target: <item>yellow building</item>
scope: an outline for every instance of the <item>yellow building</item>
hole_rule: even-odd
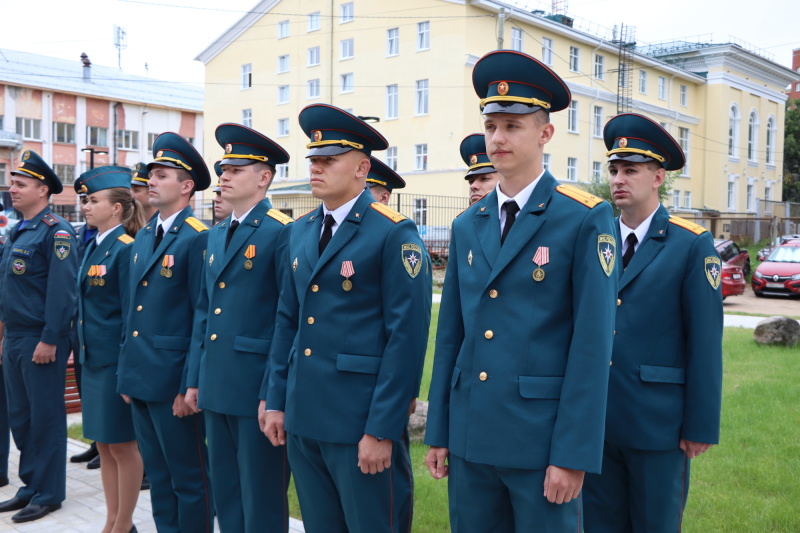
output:
[[[798,75],[740,44],[673,43],[623,47],[625,61],[620,60],[620,42],[626,41],[624,33],[593,26],[578,30],[579,22],[567,17],[523,10],[507,2],[483,0],[411,0],[390,4],[368,0],[263,0],[197,57],[206,67],[204,116],[206,156],[211,164],[223,151],[215,152],[214,126],[227,120],[247,124],[280,142],[294,158],[278,172],[282,199],[291,196],[291,184],[307,183],[306,139],[295,117],[306,104],[329,103],[362,116],[379,118],[376,127],[389,139],[390,149],[376,154],[406,178],[408,195],[467,196],[466,167],[459,156],[459,142],[468,134],[481,131],[483,122],[471,81],[472,65],[484,54],[499,47],[524,51],[551,66],[568,84],[573,94],[572,108],[552,115],[557,134],[546,149],[545,164],[561,182],[586,182],[604,177],[606,156],[601,132],[607,120],[616,114],[620,96],[624,109],[642,113],[662,123],[687,151],[688,166],[673,184],[673,207],[738,212],[755,211],[755,198],[780,199],[785,88]]]

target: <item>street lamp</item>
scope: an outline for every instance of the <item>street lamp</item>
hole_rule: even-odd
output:
[[[99,155],[108,154],[108,150],[98,150],[92,147],[82,148],[81,152],[85,152],[90,154],[90,170],[94,168],[94,155],[97,154]]]

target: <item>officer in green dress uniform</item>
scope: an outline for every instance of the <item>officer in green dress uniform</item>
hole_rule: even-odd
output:
[[[221,192],[221,184],[219,180],[223,172],[221,165],[221,161],[214,162],[214,169],[218,179],[216,186],[213,190],[214,194],[214,198],[212,199],[214,215],[214,224],[216,224],[230,216],[232,212],[232,208],[229,202],[222,197]]]
[[[287,450],[307,531],[398,532],[399,526],[392,482],[392,447],[399,445],[425,351],[431,301],[422,244],[415,225],[405,217],[375,201],[365,187],[371,151],[387,149],[387,142],[375,129],[353,115],[329,105],[308,105],[299,115],[300,126],[308,136],[312,194],[324,203],[292,225],[286,262],[290,265],[281,295],[263,392],[268,410],[264,430],[275,446],[288,441]]]
[[[65,497],[66,471],[66,411],[63,391],[71,343],[71,323],[75,313],[76,297],[77,256],[74,252],[75,234],[71,225],[51,211],[48,205],[51,194],[59,194],[63,188],[59,178],[37,153],[28,150],[23,153],[20,165],[12,174],[10,193],[14,207],[25,218],[13,228],[4,249],[0,271],[3,292],[0,301],[0,320],[6,326],[2,358],[12,434],[20,452],[19,475],[23,485],[13,498],[0,504],[0,512],[19,510],[11,519],[16,522],[36,520],[59,508]]]
[[[699,225],[670,215],[659,202],[658,191],[668,172],[684,167],[684,154],[679,144],[660,125],[641,115],[626,112],[611,119],[604,128],[604,140],[608,149],[611,196],[621,211],[615,230],[622,254],[613,354],[610,377],[602,474],[587,476],[585,491],[585,529],[586,533],[679,532],[689,486],[690,461],[719,441],[722,370],[722,333],[721,264],[710,233]]]
[[[468,165],[468,171],[464,178],[469,182],[470,205],[494,190],[499,179],[499,175],[490,160],[486,152],[485,135],[481,133],[469,135],[462,140],[460,147],[460,154],[464,163]]]
[[[425,459],[431,473],[438,480],[449,474],[451,525],[454,532],[573,532],[581,530],[580,494],[584,473],[600,471],[606,398],[616,290],[614,230],[611,205],[577,188],[560,184],[542,166],[543,149],[554,133],[548,114],[569,107],[570,93],[564,82],[547,66],[520,52],[494,51],[481,58],[473,69],[473,83],[482,105],[488,155],[501,176],[496,189],[470,207],[453,221],[448,267],[440,310],[425,440],[432,447]]]
[[[289,266],[286,258],[290,218],[273,207],[265,195],[275,175],[275,165],[288,163],[289,156],[282,147],[255,130],[236,124],[226,123],[216,128],[216,139],[225,151],[221,164],[221,189],[226,201],[233,207],[232,215],[213,227],[208,233],[205,270],[197,309],[193,348],[203,348],[191,351],[186,402],[193,410],[202,409],[206,420],[211,480],[214,487],[215,507],[221,530],[235,532],[285,533],[288,529],[287,489],[290,475],[284,447],[272,447],[261,431],[258,414],[266,415],[259,395],[273,333],[281,280]]]
[[[150,206],[149,187],[149,173],[147,168],[147,164],[143,162],[138,162],[131,169],[132,173],[131,184],[131,195],[140,203],[144,210],[145,219],[148,221],[154,216],[157,211],[155,207]]]
[[[205,190],[210,185],[210,177],[203,159],[191,144],[178,134],[168,132],[160,135],[153,145],[154,161],[149,164],[150,204],[160,210],[137,234],[131,250],[130,301],[124,345],[120,356],[118,392],[131,398],[135,431],[151,486],[153,515],[159,532],[192,532],[213,530],[213,508],[210,483],[208,477],[204,419],[194,414],[184,401],[194,311],[199,295],[205,255],[208,227],[193,216],[189,201],[195,191]]]

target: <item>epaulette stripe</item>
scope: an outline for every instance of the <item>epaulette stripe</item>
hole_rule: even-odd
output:
[[[117,239],[126,245],[131,243],[134,242],[134,238],[129,235],[125,234],[121,234]]]
[[[50,214],[46,214],[42,219],[43,222],[49,226],[53,226],[57,224],[58,224],[58,219],[57,219]]]
[[[189,217],[185,219],[185,222],[198,232],[207,231],[208,227],[202,222],[198,219],[194,217]]]
[[[455,218],[457,218],[463,214],[478,203],[481,200],[489,193],[487,193],[475,202],[471,204],[459,213]]]
[[[603,202],[603,199],[573,186],[567,185],[559,185],[555,188],[558,192],[590,208],[592,208]]]
[[[303,214],[296,219],[297,220],[299,220],[305,217],[311,213],[317,210],[315,208]]]
[[[294,221],[291,217],[277,209],[270,209],[267,213],[267,215],[281,223],[281,224],[286,225]]]
[[[673,224],[683,228],[697,235],[699,235],[709,230],[702,226],[679,217],[670,216],[669,221]]]
[[[398,223],[401,221],[406,220],[406,217],[385,205],[378,202],[374,202],[369,205],[376,211],[383,215],[394,223]]]

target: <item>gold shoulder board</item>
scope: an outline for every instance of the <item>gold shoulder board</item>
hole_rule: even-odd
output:
[[[669,222],[683,228],[697,235],[699,235],[709,230],[704,227],[679,217],[672,216],[669,218]]]
[[[117,239],[121,242],[127,245],[132,243],[134,242],[134,238],[129,235],[125,234],[121,234]]]
[[[267,215],[272,218],[284,225],[286,225],[294,221],[291,217],[285,214],[279,210],[273,208],[268,211]]]
[[[590,208],[592,208],[603,202],[602,198],[593,195],[577,187],[569,185],[559,185],[555,188],[558,192]]]
[[[395,224],[401,221],[406,220],[406,217],[385,205],[378,202],[374,202],[369,205],[379,213],[383,215],[387,218],[391,220]]]
[[[185,219],[185,222],[191,226],[194,230],[198,232],[207,231],[209,228],[202,222],[198,219],[194,217],[189,217]]]

